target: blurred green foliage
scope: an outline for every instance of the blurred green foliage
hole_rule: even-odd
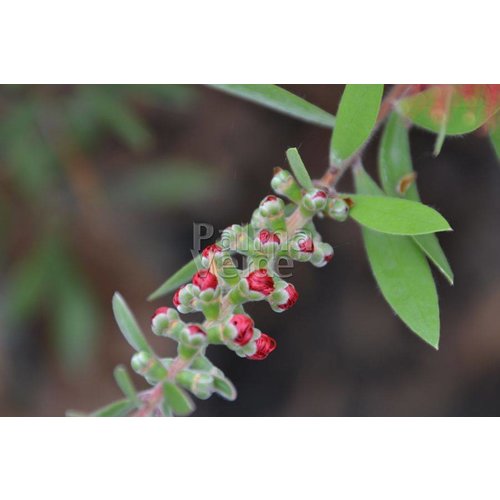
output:
[[[170,158],[158,158],[158,138],[145,110],[187,112],[197,96],[192,87],[167,85],[0,85],[0,264],[4,267],[1,292],[0,341],[33,324],[42,316],[48,327],[52,346],[65,370],[76,373],[83,368],[93,352],[100,327],[100,309],[95,296],[95,291],[69,238],[67,229],[75,217],[81,216],[75,206],[88,202],[87,195],[93,195],[92,177],[101,164],[100,155],[108,149],[123,150],[130,158],[130,167],[105,188],[107,201],[136,209],[155,210],[177,206],[190,197],[204,197],[215,181],[201,166],[187,160],[177,161]],[[26,222],[26,232],[21,236],[17,221]]]

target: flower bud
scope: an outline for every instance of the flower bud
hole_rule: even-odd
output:
[[[310,191],[303,196],[301,204],[308,214],[312,214],[324,210],[327,204],[327,194],[324,190],[320,189],[315,189]]]
[[[274,217],[283,216],[284,212],[284,203],[282,199],[273,195],[269,195],[265,198],[264,198],[260,204],[259,209],[260,214],[264,217]]]
[[[207,343],[207,334],[199,325],[195,324],[187,324],[183,329],[179,337],[179,342],[187,348],[192,347],[198,347],[202,345]]]
[[[272,352],[276,349],[277,344],[275,340],[271,337],[264,333],[261,333],[260,337],[256,340],[256,348],[257,346],[256,352],[252,355],[247,357],[248,359],[255,360],[264,360]]]
[[[176,323],[180,323],[179,316],[176,310],[168,307],[159,307],[155,312],[152,317],[151,323],[151,327],[154,334],[162,336],[166,336],[170,334],[172,329],[175,327]]]
[[[327,216],[337,221],[341,222],[345,221],[348,217],[349,213],[349,207],[348,203],[344,200],[340,198],[334,198],[328,200],[327,206],[325,211]]]
[[[301,190],[299,186],[296,182],[292,175],[287,171],[280,168],[275,168],[274,175],[271,181],[271,186],[277,194],[285,196],[295,203],[300,203],[302,196]]]
[[[258,292],[266,296],[272,293],[274,289],[274,281],[272,277],[268,275],[267,269],[260,269],[250,273],[246,278],[249,290],[254,292]]]
[[[269,302],[272,308],[276,312],[282,312],[289,309],[294,306],[298,299],[299,295],[297,291],[293,285],[289,283],[283,281],[275,291],[269,298]]]
[[[145,377],[150,383],[154,383],[167,376],[167,372],[164,366],[151,354],[145,351],[141,351],[135,354],[134,354],[131,360],[131,366],[135,372]]]
[[[315,249],[314,243],[312,238],[308,232],[304,231],[298,231],[293,237],[290,242],[289,249],[289,253],[291,257],[295,260],[302,262],[306,262],[310,260],[312,256]]]
[[[321,242],[317,242],[315,246],[315,250],[310,262],[316,267],[322,267],[332,260],[334,253],[334,249],[327,243]]]
[[[187,284],[180,287],[175,293],[172,300],[173,304],[179,312],[185,314],[199,310],[195,305],[193,289],[195,285]]]
[[[209,289],[216,289],[218,285],[218,281],[216,276],[210,272],[206,270],[200,270],[193,276],[192,283],[202,291]]]
[[[209,268],[216,255],[222,255],[222,249],[218,244],[213,244],[208,246],[202,251],[201,258],[201,263],[204,268]]]
[[[197,397],[204,400],[209,398],[214,390],[213,386],[214,378],[211,374],[190,370],[182,370],[176,377],[176,381],[182,386],[187,389]]]
[[[278,235],[266,229],[262,229],[258,234],[254,241],[255,250],[264,252],[268,254],[276,252],[279,248],[281,241]]]
[[[253,321],[249,316],[242,314],[237,314],[232,316],[229,322],[235,328],[236,332],[235,336],[232,338],[233,342],[241,346],[248,344],[252,339],[254,332],[254,325]]]
[[[221,235],[220,241],[220,245],[223,251],[235,251],[239,253],[246,254],[248,251],[249,246],[248,235],[248,227],[243,227],[237,224],[233,224],[224,230]]]

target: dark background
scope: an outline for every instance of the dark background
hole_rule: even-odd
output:
[[[153,309],[171,302],[171,296],[151,304],[144,300],[160,283],[191,257],[193,221],[211,223],[217,228],[247,221],[260,200],[268,193],[273,166],[284,165],[285,149],[296,145],[313,176],[320,177],[328,161],[329,132],[202,86],[1,86],[0,99],[0,415],[63,415],[67,408],[89,411],[120,397],[111,372],[116,363],[128,364],[132,351],[115,326],[110,303],[114,290],[122,292],[147,332]],[[197,415],[226,416],[405,416],[498,415],[500,411],[500,264],[500,169],[489,141],[480,134],[446,140],[440,157],[432,158],[434,136],[414,129],[411,133],[412,152],[423,201],[441,211],[455,230],[439,237],[454,271],[456,283],[452,288],[437,274],[442,327],[439,353],[421,341],[396,318],[377,289],[366,261],[359,230],[353,222],[320,221],[319,228],[337,252],[331,264],[321,270],[306,264],[296,264],[293,280],[301,296],[295,308],[277,315],[263,302],[249,306],[258,327],[278,339],[278,348],[264,363],[243,360],[221,347],[210,347],[209,356],[233,380],[240,394],[236,402],[228,403],[216,397],[198,403]],[[288,89],[335,114],[342,85],[288,85]],[[374,174],[378,136],[366,154],[366,167]],[[160,354],[174,355],[173,342],[152,338]],[[347,175],[341,187],[350,189],[351,180]]]

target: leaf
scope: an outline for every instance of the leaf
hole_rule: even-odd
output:
[[[397,188],[403,178],[414,173],[412,164],[408,131],[403,118],[396,113],[392,113],[388,120],[383,133],[380,146],[378,160],[379,174],[383,188],[389,196],[397,196],[418,202],[420,198],[416,184],[414,181],[403,194]],[[435,234],[414,236],[414,240],[450,283],[453,284],[454,278],[452,270]]]
[[[131,346],[137,351],[145,351],[151,354],[154,354],[152,349],[148,343],[139,327],[135,318],[121,295],[117,292],[114,293],[112,303],[115,319],[122,333]]]
[[[99,417],[117,417],[126,416],[135,406],[129,401],[125,399],[122,399],[109,404],[93,412],[88,416]]]
[[[224,398],[230,401],[234,401],[237,397],[237,393],[236,389],[232,383],[228,379],[222,375],[218,374],[214,374],[214,386],[215,392]]]
[[[131,379],[126,369],[123,365],[120,365],[115,368],[114,372],[114,376],[117,383],[120,388],[128,400],[133,403],[136,407],[140,407],[140,402],[138,397],[137,392]]]
[[[400,101],[398,105],[399,112],[409,119],[416,125],[434,133],[440,133],[443,123],[446,122],[445,135],[461,135],[474,131],[483,125],[497,110],[498,106],[491,109],[487,102],[486,95],[480,88],[473,95],[465,96],[453,85],[432,86],[430,89]],[[445,104],[449,98],[449,107]]]
[[[164,398],[169,407],[171,407],[173,411],[176,415],[183,416],[188,415],[193,412],[195,408],[194,404],[189,396],[181,389],[177,385],[169,381],[163,382],[163,390]]]
[[[493,120],[489,132],[489,136],[494,149],[496,153],[498,159],[500,160],[500,112]]]
[[[311,190],[314,189],[313,183],[301,158],[297,149],[298,148],[290,148],[286,151],[286,155],[291,168],[299,184],[307,190]]]
[[[439,310],[437,294],[431,271],[426,258],[410,237],[389,235],[363,228],[362,233],[370,265],[375,278],[385,299],[404,323],[421,338],[432,346],[437,349],[439,344]],[[380,193],[380,189],[362,168],[355,173],[356,190],[363,193],[376,194]]]
[[[348,195],[354,202],[354,206],[350,210],[350,216],[359,223],[368,228],[384,233],[400,235],[415,235],[432,233],[442,231],[451,231],[450,227],[446,220],[436,211],[430,207],[417,202],[397,198],[385,197],[382,192],[382,196],[360,195]]]
[[[276,85],[240,84],[217,84],[219,85],[209,85],[214,88],[253,102],[310,123],[323,127],[332,128],[335,123],[335,117],[329,113],[312,104],[292,93]]]
[[[336,124],[332,137],[330,151],[330,160],[331,164],[337,164],[353,155],[365,142],[369,137],[376,122],[381,102],[383,91],[383,85],[346,85],[339,105]]]
[[[184,266],[169,278],[154,292],[147,299],[151,301],[169,293],[190,280],[199,268],[201,264],[201,255],[199,255]]]

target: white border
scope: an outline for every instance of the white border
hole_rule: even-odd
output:
[[[498,494],[497,452],[500,442],[497,419],[415,419],[269,418],[211,419],[207,418],[175,419],[1,419],[0,426],[2,441],[0,456],[2,498],[98,499],[201,498],[234,499],[287,498],[318,499],[322,498],[447,499],[496,498]]]

